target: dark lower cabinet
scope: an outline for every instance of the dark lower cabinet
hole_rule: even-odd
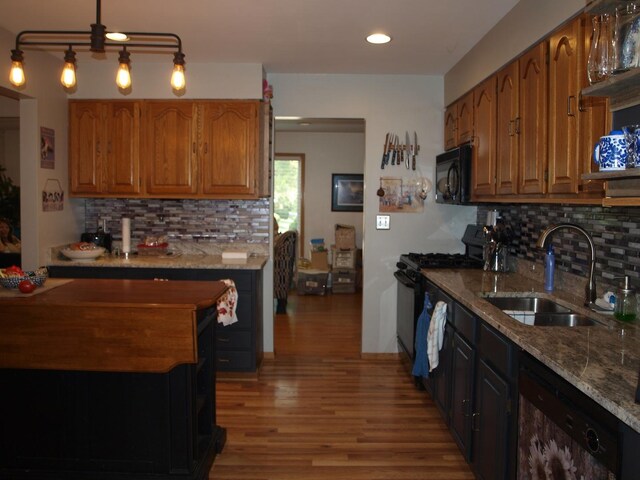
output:
[[[472,426],[472,464],[477,478],[485,480],[502,479],[506,478],[508,462],[507,453],[508,453],[507,442],[511,412],[511,394],[509,384],[487,364],[482,358],[478,366],[475,392],[474,409],[471,420]]]
[[[462,453],[471,466],[477,478],[485,480],[503,480],[515,478],[517,447],[517,349],[513,343],[463,306],[453,300],[432,283],[427,282],[427,290],[433,299],[442,299],[448,302],[448,320],[445,330],[445,340],[440,355],[440,365],[429,378],[427,390],[432,396]]]
[[[451,418],[450,429],[455,440],[467,461],[470,457],[471,437],[471,413],[473,398],[473,385],[475,365],[475,350],[456,332],[453,337],[453,343],[451,369]]]
[[[238,292],[237,318],[238,322],[227,326],[216,324],[216,351],[215,366],[218,372],[235,372],[252,373],[257,371],[262,361],[263,355],[262,287],[262,270],[225,269],[171,268],[83,267],[50,266],[49,270],[51,277],[80,278],[154,279],[215,281],[225,279],[233,279]]]
[[[0,480],[205,480],[215,457],[223,448],[226,432],[216,424],[214,350],[216,309],[212,308],[198,313],[198,364],[181,364],[166,373],[141,373],[0,369]]]

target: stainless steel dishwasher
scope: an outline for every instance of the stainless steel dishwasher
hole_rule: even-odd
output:
[[[519,387],[519,414],[517,478],[521,480],[529,480],[543,478],[566,479],[598,479],[609,480],[622,479],[621,457],[622,439],[619,428],[619,420],[538,361],[524,352],[520,358]]]

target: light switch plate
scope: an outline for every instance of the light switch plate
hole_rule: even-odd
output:
[[[388,215],[377,215],[376,218],[376,229],[379,230],[389,230],[390,228],[390,216]]]

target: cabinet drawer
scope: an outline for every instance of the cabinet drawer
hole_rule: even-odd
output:
[[[216,331],[216,350],[250,350],[251,346],[251,333],[247,331]]]
[[[485,359],[499,372],[509,377],[515,376],[515,371],[513,359],[514,346],[507,338],[491,327],[482,322],[480,329],[478,346],[481,356]]]
[[[477,317],[457,303],[453,303],[453,322],[455,327],[460,334],[473,345],[476,345]]]
[[[216,371],[251,371],[255,370],[255,365],[252,364],[252,353],[248,351],[218,351],[216,354]]]

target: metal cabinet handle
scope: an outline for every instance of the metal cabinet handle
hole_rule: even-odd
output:
[[[468,403],[468,399],[463,399],[462,402],[462,412],[465,418],[469,416],[467,405]]]
[[[480,413],[477,412],[472,414],[471,427],[472,425],[472,431],[477,432],[481,431],[480,430],[477,424],[477,421],[475,420],[479,419]]]
[[[196,142],[193,142],[192,145],[192,153],[195,154],[196,152]]]
[[[230,338],[218,337],[218,341],[221,342],[226,343],[230,342]]]
[[[582,92],[579,92],[578,99],[578,111],[581,112],[586,112],[587,110],[584,105],[584,101],[583,97]]]
[[[572,105],[572,100],[575,100],[575,96],[574,95],[570,95],[567,99],[567,115],[573,117],[575,116],[575,113],[573,112]]]
[[[520,117],[516,117],[515,122],[515,133],[519,135],[521,132],[521,128],[520,130],[521,124],[520,126],[521,119]]]
[[[205,154],[208,153],[208,143],[205,143],[204,146],[204,152]]]
[[[514,124],[514,120],[509,120],[508,125],[508,136],[514,136],[514,130],[513,128]]]
[[[229,359],[223,358],[218,358],[218,362],[223,363],[229,363],[230,361]]]

